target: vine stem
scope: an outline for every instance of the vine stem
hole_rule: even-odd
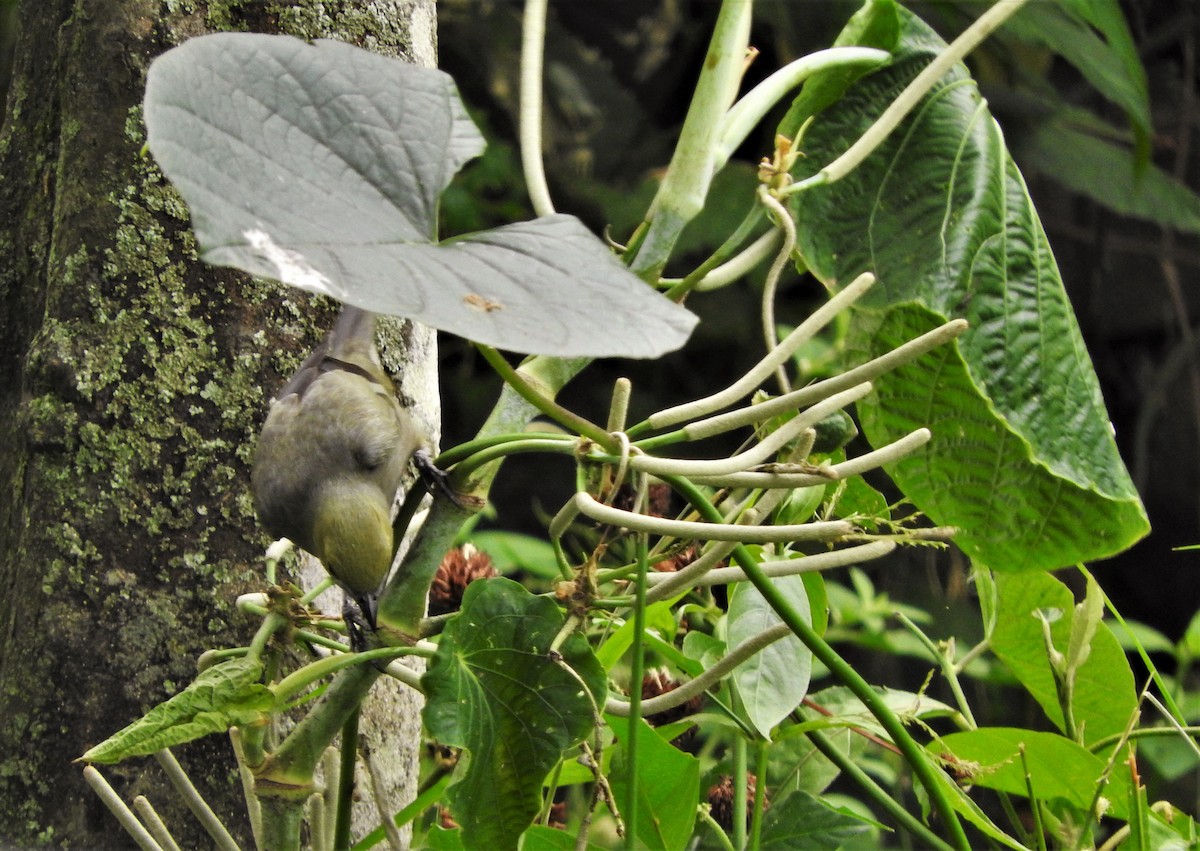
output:
[[[825,641],[799,613],[764,573],[756,560],[744,545],[738,545],[731,554],[747,576],[780,618],[809,649],[818,660],[857,697],[879,722],[901,752],[914,774],[924,787],[934,808],[938,813],[956,848],[970,851],[970,845],[954,810],[952,802],[934,766],[900,721],[870,684]],[[668,482],[703,515],[718,521],[720,514],[701,491],[685,479],[673,478]]]
[[[874,151],[945,74],[1026,3],[1028,0],[1000,0],[983,14],[917,75],[862,136],[841,155],[814,175],[780,190],[781,195],[788,196],[818,185],[835,182],[848,174]]]
[[[775,316],[775,297],[781,275],[796,245],[796,226],[788,210],[771,193],[767,185],[760,185],[757,194],[760,202],[773,214],[778,228],[783,233],[783,242],[766,276],[761,306],[764,340],[767,351],[777,348],[778,340]],[[781,393],[787,394],[791,389],[786,369],[783,364],[779,364],[775,371]]]
[[[638,848],[639,798],[641,784],[636,773],[639,754],[638,741],[641,735],[642,703],[642,684],[644,676],[645,650],[643,639],[646,626],[646,577],[648,570],[648,536],[643,532],[637,536],[637,553],[638,569],[636,581],[637,602],[634,608],[634,632],[630,668],[629,734],[626,746],[628,777],[628,797],[623,803],[623,813],[626,823],[625,844],[632,851]],[[646,478],[641,476],[638,498],[638,505],[644,505],[646,495]]]
[[[804,734],[820,752],[827,758],[848,778],[857,784],[900,825],[920,841],[924,846],[941,851],[952,851],[952,847],[946,843],[896,801],[887,791],[882,788],[852,759],[836,747],[822,731],[810,730]]]
[[[523,17],[519,93],[519,135],[521,162],[527,189],[534,211],[540,216],[552,215],[556,212],[548,189],[542,156],[542,91],[543,59],[548,0],[526,0]]]
[[[619,448],[614,438],[601,427],[560,406],[547,395],[539,391],[518,369],[514,369],[500,353],[492,347],[476,343],[476,348],[503,379],[518,395],[542,413],[548,416],[570,431],[589,438],[610,451],[614,451]]]

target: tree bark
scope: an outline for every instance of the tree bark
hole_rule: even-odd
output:
[[[259,565],[266,539],[253,516],[247,464],[269,398],[330,322],[334,309],[270,283],[198,263],[185,207],[141,149],[144,139],[139,106],[151,58],[187,38],[221,28],[337,38],[426,65],[434,65],[434,0],[298,3],[173,0],[25,0],[20,7],[11,83],[0,134],[0,588],[0,844],[124,847],[130,843],[85,785],[75,758],[190,682],[203,649],[243,645],[257,625],[233,607],[237,594],[264,587]],[[242,845],[251,846],[228,739],[210,736],[176,753]],[[103,770],[125,799],[146,793],[185,848],[209,845],[151,760],[135,760]],[[405,365],[403,389],[423,407],[418,415],[436,424],[436,361],[432,331],[405,325],[388,357]],[[411,706],[400,742],[400,774],[413,773],[417,740]]]

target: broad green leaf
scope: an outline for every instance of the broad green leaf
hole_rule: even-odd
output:
[[[638,838],[640,847],[651,849],[683,849],[691,838],[695,819],[700,777],[699,761],[693,756],[677,749],[664,740],[642,720],[635,728],[638,739],[636,776],[631,779],[625,744],[630,734],[629,719],[606,715],[609,726],[613,729],[616,740],[610,779],[617,802],[627,801],[629,783],[635,782],[639,801]]]
[[[798,195],[795,201],[802,258],[816,276],[833,289],[869,269],[880,280],[854,311],[848,344],[858,360],[872,357],[953,317],[967,318],[972,328],[956,342],[876,381],[876,392],[857,405],[861,423],[870,442],[877,447],[923,425],[933,430],[932,442],[888,470],[906,495],[937,523],[959,527],[958,544],[974,559],[998,570],[1049,569],[1114,554],[1129,546],[1149,530],[1145,512],[1118,453],[1096,378],[1044,232],[999,130],[964,67],[953,69],[873,155],[843,180]],[[798,167],[801,177],[811,175],[846,150],[895,96],[945,45],[925,24],[902,10],[902,38],[892,65],[859,81],[808,129]]]
[[[809,700],[820,709],[820,713],[805,709],[806,717],[827,721],[832,726],[854,727],[866,730],[880,738],[891,739],[870,711],[847,687],[834,686],[809,695]],[[875,691],[892,712],[906,722],[918,719],[926,721],[933,718],[954,716],[957,712],[953,707],[922,694],[876,686]]]
[[[597,659],[605,670],[611,670],[624,655],[633,644],[635,622],[631,617],[607,638],[597,650]],[[646,630],[656,630],[661,635],[669,639],[673,638],[676,625],[669,601],[662,601],[646,607]]]
[[[1018,842],[1006,832],[998,827],[977,803],[968,795],[967,791],[960,786],[943,770],[939,768],[935,773],[936,782],[940,783],[950,798],[953,809],[971,824],[999,845],[1019,851],[1028,851],[1025,846]],[[923,801],[928,801],[923,789],[918,789],[918,794],[922,796]]]
[[[1173,807],[1168,818],[1151,809],[1149,829],[1151,847],[1159,851],[1190,851],[1200,845],[1200,833],[1193,818]]]
[[[457,170],[484,148],[449,76],[332,41],[305,42],[285,36],[225,32],[191,39],[154,60],[149,71],[144,105],[149,149],[189,204],[202,259],[215,265],[231,266],[381,313],[404,316],[475,341],[517,351],[569,356],[652,356],[680,347],[696,322],[694,315],[661,296],[625,268],[607,247],[572,216],[555,215],[434,244],[438,198]]]
[[[462,836],[463,831],[459,829],[445,829],[438,825],[434,825],[426,835],[427,847],[433,851],[465,851]]]
[[[793,634],[774,642],[739,665],[733,672],[733,682],[750,722],[765,738],[770,739],[772,729],[798,706],[807,693],[812,669],[812,652]],[[727,637],[728,644],[732,648],[784,622],[752,584],[745,582],[736,585],[730,594]],[[795,575],[773,579],[776,587],[805,621],[812,623],[808,598],[802,577]]]
[[[803,791],[798,791],[789,795],[782,803],[772,806],[764,816],[760,848],[787,851],[794,849],[837,849],[853,837],[870,830],[871,824],[848,812],[830,807],[817,798]]]
[[[576,836],[565,831],[542,826],[535,826],[530,828],[522,835],[519,847],[520,851],[574,851],[578,847]],[[603,847],[589,842],[584,847],[589,851],[603,851]]]
[[[807,735],[794,731],[790,725],[782,729],[768,750],[768,785],[774,799],[793,791],[799,790],[820,796],[840,774],[840,769],[815,747]],[[865,737],[847,728],[831,728],[824,731],[825,741],[851,759],[857,759],[869,743]]]
[[[542,780],[565,751],[587,737],[594,728],[595,707],[604,705],[607,680],[586,642],[579,634],[570,635],[558,651],[574,675],[549,658],[549,648],[565,620],[551,600],[534,596],[512,580],[494,578],[468,584],[459,617],[448,624],[423,682],[427,700],[423,715],[428,732],[443,743],[467,749],[466,769],[447,793],[453,815],[463,829],[463,842],[469,847],[512,847],[540,809]]]
[[[1139,170],[1147,159],[1151,117],[1147,78],[1135,44],[1117,0],[1066,0],[1061,3],[1030,3],[1006,23],[1006,29],[1029,41],[1045,45],[1076,67],[1097,92],[1123,109],[1127,115],[1138,139]]]
[[[553,546],[544,539],[519,533],[499,530],[472,531],[469,538],[470,542],[491,558],[497,571],[506,574],[521,570],[542,579],[555,580],[561,578]]]
[[[1052,641],[1059,651],[1065,653],[1069,646],[1076,602],[1070,590],[1053,576],[1042,574],[994,574],[997,597],[996,624],[991,636],[991,648],[995,654],[1039,703],[1050,720],[1063,730],[1064,720],[1055,679],[1048,656],[1041,623],[1035,612],[1058,611],[1062,614],[1051,626]],[[1081,728],[1085,744],[1122,732],[1137,709],[1136,686],[1128,660],[1107,624],[1100,621],[1091,640],[1086,661],[1075,670],[1072,707],[1076,725]]]
[[[1082,814],[1090,813],[1094,798],[1107,769],[1107,762],[1079,745],[1059,735],[1016,728],[982,728],[948,735],[928,745],[930,752],[942,758],[953,756],[953,769],[967,783],[1028,798],[1027,774],[1035,798],[1048,801],[1061,801]],[[1118,766],[1109,777],[1102,794],[1110,805],[1108,813],[1118,818],[1125,818],[1128,811],[1128,778]]]
[[[1200,196],[1187,185],[1151,163],[1138,170],[1132,149],[1064,120],[1049,120],[1033,132],[1023,137],[1015,153],[1022,164],[1120,214],[1143,219],[1168,227],[1193,233],[1200,232]]]
[[[259,681],[264,670],[260,661],[249,657],[239,657],[217,664],[200,673],[183,691],[155,707],[144,716],[85,753],[80,759],[92,763],[115,763],[130,757],[148,755],[165,748],[189,742],[212,733],[225,732],[232,726],[256,724],[266,720],[275,705],[275,695]]]
[[[821,71],[806,80],[801,91],[792,104],[780,125],[779,132],[793,140],[804,121],[831,105],[857,80],[864,74],[863,69],[850,66]],[[853,46],[872,47],[890,52],[896,48],[900,33],[899,10],[894,0],[866,0],[862,7],[853,15],[832,45],[838,47]]]

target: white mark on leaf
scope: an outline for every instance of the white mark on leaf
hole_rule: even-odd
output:
[[[261,229],[251,229],[243,232],[243,237],[256,252],[276,268],[276,277],[282,282],[309,291],[338,297],[340,293],[329,278],[311,266],[301,253],[279,246],[270,235]]]

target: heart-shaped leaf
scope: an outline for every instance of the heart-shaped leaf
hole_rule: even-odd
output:
[[[969,319],[972,329],[957,342],[877,380],[875,395],[858,405],[865,434],[876,446],[924,425],[935,435],[925,448],[889,469],[907,496],[937,523],[961,528],[957,541],[969,555],[998,570],[1049,569],[1114,554],[1129,546],[1149,530],[1145,512],[1117,451],[1099,387],[1050,248],[1020,174],[1007,151],[1002,134],[964,67],[949,72],[911,115],[863,164],[842,180],[798,195],[796,206],[803,259],[820,279],[835,287],[870,269],[880,280],[853,315],[850,341],[857,357],[870,358],[954,316]],[[803,138],[802,177],[843,153],[945,44],[912,14],[900,9],[901,37],[890,66],[855,83],[838,103],[819,114]]]
[[[423,683],[428,697],[423,715],[428,732],[444,744],[466,748],[470,752],[466,770],[448,792],[452,812],[462,827],[466,847],[514,847],[540,808],[543,779],[565,750],[583,740],[594,728],[596,707],[604,704],[607,678],[583,637],[572,634],[558,650],[569,671],[551,657],[550,647],[565,620],[552,601],[533,595],[511,580],[497,578],[471,583],[466,590],[460,615],[447,626]]]
[[[460,166],[481,152],[485,143],[463,107],[451,77],[333,41],[305,42],[285,36],[227,33],[195,38],[155,59],[149,71],[144,105],[149,149],[188,203],[204,261],[237,268],[381,313],[404,316],[479,342],[511,350],[566,356],[654,356],[681,346],[697,318],[640,281],[575,217],[555,215],[435,244],[438,198]]]
[[[812,669],[812,652],[793,634],[772,643],[737,667],[733,675],[733,680],[750,721],[765,738],[770,739],[771,730],[798,706],[807,693]],[[731,593],[728,618],[728,645],[734,647],[781,623],[781,618],[751,583],[738,583]],[[772,581],[805,620],[811,620],[809,601],[802,576],[777,577]]]

